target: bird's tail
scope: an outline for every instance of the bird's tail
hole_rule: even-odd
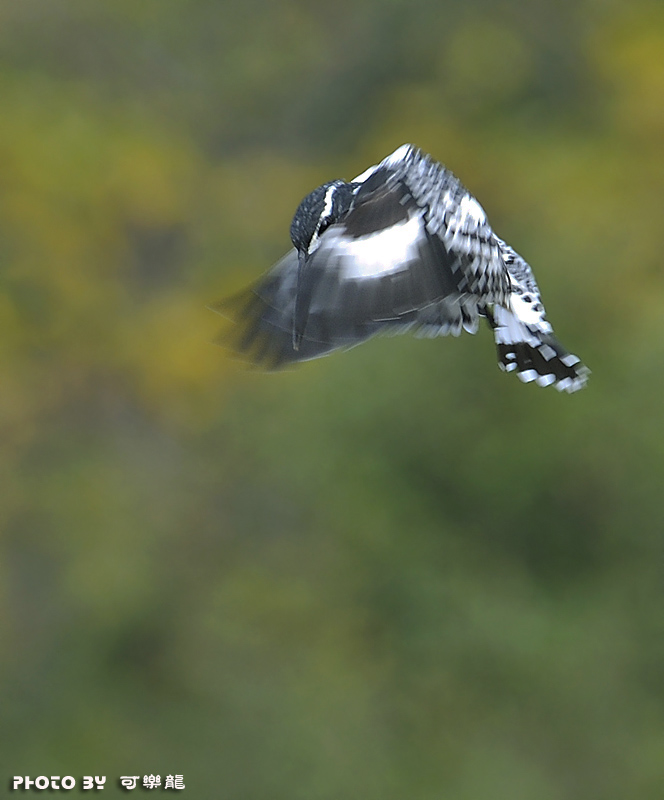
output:
[[[545,323],[546,327],[526,324],[511,311],[501,306],[494,306],[493,311],[487,311],[487,317],[494,333],[497,348],[499,368],[508,372],[514,371],[522,382],[535,382],[541,386],[553,385],[556,389],[570,393],[576,391],[585,385],[590,371],[583,365],[578,357],[568,352],[553,335],[550,325]]]

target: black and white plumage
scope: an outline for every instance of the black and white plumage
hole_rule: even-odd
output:
[[[233,300],[219,304],[215,309],[234,318],[238,325],[235,346],[262,367],[273,368],[319,357],[338,349],[349,348],[382,331],[412,331],[421,336],[459,335],[463,329],[475,334],[481,317],[485,317],[494,331],[500,368],[516,372],[521,380],[572,392],[586,384],[588,372],[577,357],[567,352],[554,337],[529,264],[494,233],[481,206],[450,171],[412,145],[405,145],[349,183],[336,179],[317,188],[302,201],[293,218],[290,235],[294,246],[254,287]]]

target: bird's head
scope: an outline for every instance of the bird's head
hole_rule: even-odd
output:
[[[319,244],[319,238],[327,227],[341,219],[350,208],[357,186],[340,180],[334,180],[318,187],[303,199],[298,208],[291,223],[290,234],[293,244],[301,255],[306,257],[315,251]]]

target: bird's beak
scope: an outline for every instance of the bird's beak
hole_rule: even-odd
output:
[[[293,327],[293,349],[298,352],[301,343],[306,325],[308,310],[308,304],[304,300],[302,289],[303,277],[305,271],[308,258],[307,252],[301,249],[298,253],[298,275]]]

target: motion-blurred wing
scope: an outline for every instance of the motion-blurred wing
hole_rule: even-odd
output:
[[[306,334],[297,351],[293,346],[293,327],[297,292],[298,260],[297,250],[292,249],[261,279],[252,287],[236,296],[215,305],[211,308],[234,322],[234,326],[224,338],[229,340],[232,347],[254,364],[266,369],[278,369],[291,363],[309,360],[322,356],[336,349],[352,346],[377,332],[377,327],[372,328],[368,322],[363,329],[360,325],[352,332],[344,332],[328,312],[310,313]],[[318,338],[310,338],[314,332]]]

